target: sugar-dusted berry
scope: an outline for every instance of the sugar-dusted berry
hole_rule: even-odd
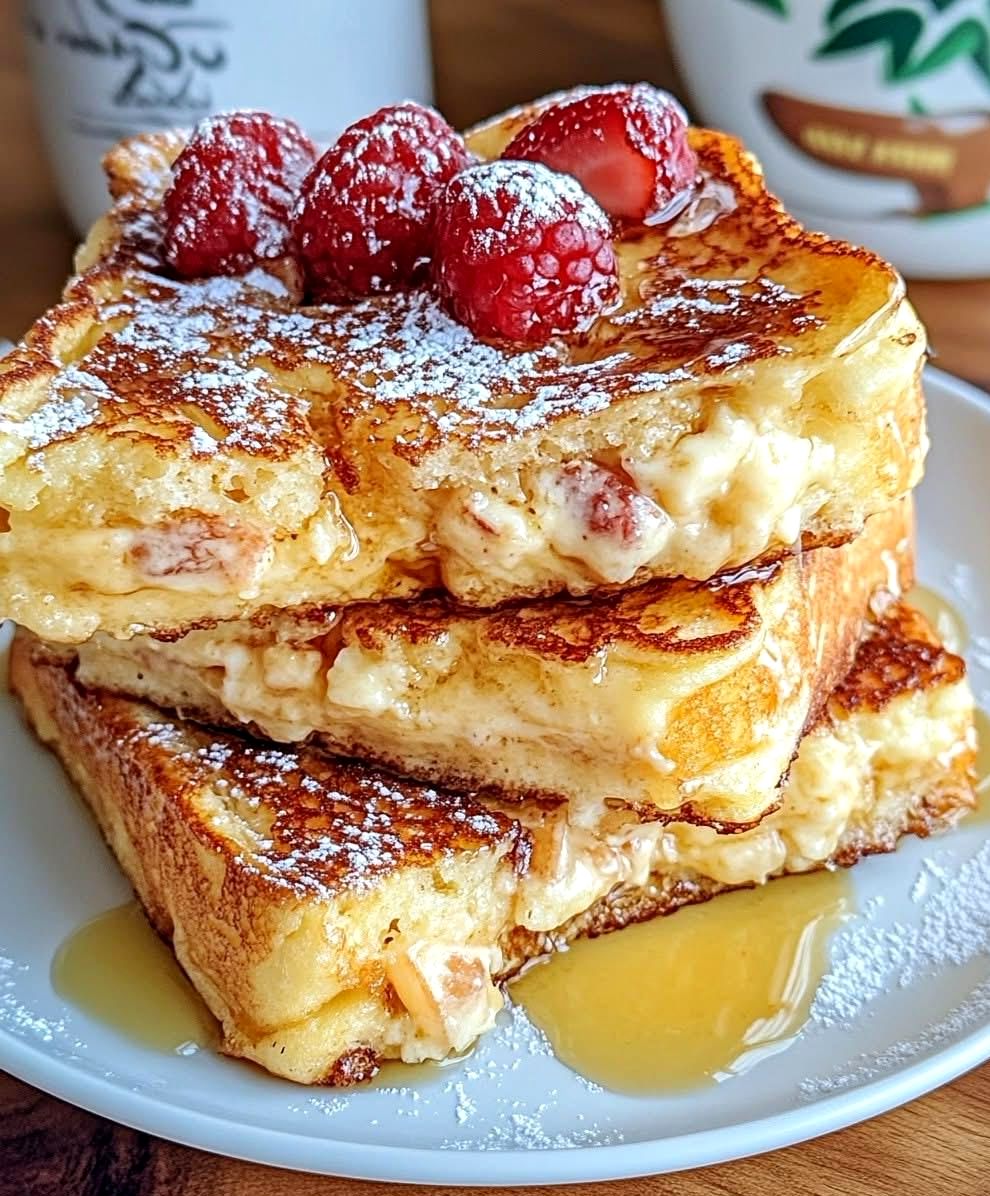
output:
[[[431,229],[434,199],[438,188],[471,162],[462,139],[435,110],[409,102],[386,107],[350,126],[316,164],[305,181],[295,215],[296,242],[306,270],[309,287],[314,299],[329,299],[370,294],[410,286],[424,277],[431,250]]]
[[[609,218],[575,180],[536,163],[497,161],[469,168],[448,183],[438,198],[432,275],[435,286],[449,312],[481,337],[531,344],[544,343],[554,335],[582,329],[618,298],[617,270]]]
[[[679,104],[668,94],[646,84],[580,90],[545,109],[513,138],[503,153],[504,158],[534,161],[574,176],[611,216],[657,224],[673,216],[688,196],[697,173],[697,161],[689,143],[685,116]]]
[[[246,110],[220,114],[201,120],[173,166],[172,181],[163,199],[164,256],[179,276],[190,277],[243,273],[259,261],[283,256],[291,246],[290,212],[299,187],[316,156],[314,145],[295,123],[263,112]]]

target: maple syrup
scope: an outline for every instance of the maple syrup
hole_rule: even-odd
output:
[[[71,1004],[141,1045],[161,1051],[187,1054],[218,1043],[218,1025],[180,968],[168,946],[155,934],[138,904],[132,901],[103,913],[77,928],[60,946],[52,963],[52,982],[56,991]]]
[[[787,1047],[806,1023],[817,986],[827,966],[829,944],[834,931],[852,908],[851,885],[844,870],[783,879],[759,888],[737,892],[598,939],[579,941],[566,951],[532,968],[512,986],[512,997],[548,1036],[558,1058],[583,1076],[613,1090],[636,1094],[656,1094],[711,1083],[745,1072],[761,1060]]]

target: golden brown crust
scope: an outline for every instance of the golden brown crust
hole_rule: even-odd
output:
[[[751,571],[747,581],[737,585],[725,585],[718,579],[698,583],[676,579],[655,581],[640,587],[588,598],[563,598],[511,604],[489,612],[462,607],[443,595],[419,600],[356,604],[343,612],[346,623],[342,633],[371,651],[380,651],[388,640],[401,640],[416,644],[442,641],[450,618],[475,620],[482,629],[484,642],[574,664],[585,662],[618,642],[647,651],[686,653],[713,653],[727,651],[750,636],[761,620],[754,595],[757,586],[772,581],[776,566]],[[714,634],[688,635],[690,614],[705,611],[714,623],[728,625]],[[324,616],[335,622],[340,612],[329,611]]]
[[[923,334],[895,271],[874,255],[801,228],[767,191],[756,162],[730,137],[701,128],[691,133],[702,167],[702,185],[686,211],[664,229],[622,228],[618,240],[623,302],[586,332],[531,351],[482,343],[448,317],[425,289],[348,305],[304,306],[299,269],[285,258],[238,279],[175,280],[162,263],[158,206],[183,136],[164,132],[122,143],[106,159],[115,205],[83,245],[62,303],[38,322],[0,371],[0,610],[50,639],[80,643],[98,629],[118,636],[252,614],[262,607],[397,597],[443,587],[474,608],[564,592],[584,594],[664,576],[710,577],[721,568],[855,536],[867,518],[916,484],[926,448],[919,380]],[[147,539],[187,539],[200,516],[211,516],[260,549],[242,555],[241,570],[147,571],[133,551]],[[636,514],[630,538],[587,523],[595,486],[615,486]],[[480,153],[495,153],[518,113],[471,133]]]
[[[921,612],[905,603],[899,603],[888,612],[882,622],[876,625],[858,650],[856,668],[836,689],[832,697],[832,706],[849,713],[862,709],[879,710],[902,694],[922,691],[957,682],[965,675],[965,663],[960,657],[945,650]]]
[[[40,738],[55,748],[85,796],[156,930],[173,940],[178,959],[222,1025],[225,1052],[254,1059],[274,1072],[308,1083],[348,1084],[371,1078],[381,1052],[372,1046],[387,1021],[383,943],[401,920],[417,925],[417,905],[431,901],[438,937],[470,943],[472,934],[494,943],[518,871],[528,866],[529,835],[517,822],[466,797],[446,795],[303,751],[289,756],[271,747],[210,733],[162,718],[152,707],[84,693],[30,636],[20,631],[12,647],[10,680]]]
[[[636,262],[622,310],[601,319],[591,331],[565,339],[565,352],[525,354],[506,348],[499,358],[487,355],[484,383],[491,395],[489,419],[464,420],[447,398],[429,388],[427,363],[419,356],[415,363],[424,380],[423,390],[405,389],[394,410],[405,431],[381,446],[414,464],[451,438],[471,442],[509,439],[529,396],[556,390],[553,403],[541,403],[538,422],[544,426],[574,414],[574,401],[592,385],[606,403],[634,399],[650,374],[675,380],[684,367],[701,383],[743,365],[791,353],[809,333],[824,334],[832,295],[822,288],[794,291],[771,277],[799,263],[819,259],[824,275],[844,288],[853,271],[880,291],[901,293],[896,272],[876,254],[803,228],[766,188],[752,156],[733,138],[708,129],[690,131],[703,177],[726,189],[732,205],[707,227],[682,236],[630,225],[619,231],[619,253]],[[349,447],[346,429],[370,419],[369,429],[382,419],[373,413],[389,406],[360,383],[370,371],[389,381],[389,358],[408,354],[408,329],[422,319],[418,340],[430,341],[431,326],[416,296],[396,295],[346,308],[306,308],[294,319],[293,309],[270,303],[267,311],[239,310],[243,332],[235,319],[222,330],[227,350],[242,358],[253,341],[264,343],[276,372],[299,370],[313,355],[344,382],[326,419],[316,411],[317,422],[324,431],[337,424],[341,442],[326,447],[345,490],[356,491],[363,473],[362,458]],[[142,298],[160,304],[165,322],[174,289],[164,276],[157,281],[143,272],[164,273],[159,257],[157,207],[171,161],[183,143],[181,134],[169,132],[128,139],[106,156],[111,187],[119,203],[107,219],[90,272],[71,284],[70,295],[93,297],[112,289],[117,319]],[[433,332],[437,376],[456,361]],[[145,378],[153,377],[163,362],[148,358],[138,364]],[[120,363],[111,337],[104,355]],[[470,365],[465,357],[464,387],[471,382]],[[374,337],[359,337],[362,325],[374,329]],[[500,137],[511,126],[496,117]],[[476,132],[477,143],[486,152],[487,138]],[[99,355],[93,372],[103,376]],[[170,419],[167,393],[162,414]]]
[[[187,135],[181,130],[160,130],[126,138],[115,144],[105,155],[102,162],[110,195],[115,201],[128,200],[135,203],[140,202],[153,203],[161,198],[163,181],[167,180],[169,170],[186,143]]]
[[[468,418],[454,396],[430,389],[428,380],[454,368],[464,370],[463,387],[472,382],[471,346],[453,351],[439,339],[418,294],[389,296],[348,307],[304,308],[247,290],[236,294],[236,309],[225,318],[218,288],[185,288],[171,281],[160,257],[158,206],[171,161],[184,143],[179,132],[152,133],[121,142],[106,157],[110,189],[118,201],[81,259],[86,270],[67,287],[66,301],[34,326],[28,344],[55,359],[53,339],[84,310],[90,321],[108,322],[98,349],[87,357],[87,371],[116,393],[117,403],[99,412],[99,425],[108,429],[132,421],[131,403],[174,430],[183,427],[173,381],[191,372],[205,350],[184,351],[167,333],[183,319],[213,317],[217,329],[206,334],[211,354],[227,356],[242,376],[252,361],[272,368],[276,379],[317,361],[339,382],[331,396],[332,410],[313,412],[318,432],[340,436],[324,446],[346,491],[356,491],[364,474],[363,457],[349,444],[348,427],[404,424],[404,432],[379,446],[414,464],[452,438],[468,444],[508,438],[574,415],[592,386],[599,397],[594,406],[633,399],[651,387],[643,379],[676,381],[686,368],[699,384],[747,364],[794,352],[810,334],[826,335],[829,307],[842,300],[819,287],[795,292],[770,276],[817,259],[825,276],[843,290],[847,271],[855,270],[880,293],[901,293],[895,271],[874,253],[802,228],[766,188],[751,155],[731,136],[699,128],[691,131],[703,176],[728,189],[735,205],[706,227],[683,237],[635,226],[619,231],[619,253],[635,261],[623,308],[549,352],[526,354],[507,349],[485,356],[488,417]],[[432,338],[436,361],[415,360],[424,389],[405,389],[386,418],[390,360],[409,353],[410,322],[421,345]],[[256,455],[288,458],[302,429],[286,429],[254,446]],[[156,320],[162,343],[147,333],[138,349],[113,331],[136,319]],[[205,414],[213,419],[230,401],[219,386]],[[527,405],[536,410],[536,394],[554,393],[552,403],[540,399],[538,418],[519,419]],[[172,439],[133,431],[164,453]],[[85,429],[64,428],[56,436],[62,442],[80,437]],[[379,378],[376,394],[363,383],[371,372]],[[205,399],[198,394],[186,397],[185,412]],[[257,414],[247,413],[240,427],[256,422]]]
[[[729,648],[752,628],[753,606],[744,593],[754,585],[769,582],[790,559],[821,549],[841,549],[863,531],[833,529],[819,534],[804,533],[799,545],[771,549],[747,565],[731,567],[704,581],[638,576],[625,585],[600,585],[590,595],[542,594],[524,600],[508,599],[483,609],[462,604],[453,595],[431,589],[411,598],[384,598],[375,602],[356,601],[346,608],[357,638],[366,646],[377,649],[389,639],[406,638],[415,643],[437,641],[444,621],[454,617],[485,619],[492,630],[485,635],[492,642],[553,652],[557,648],[560,658],[576,662],[589,659],[600,648],[621,639],[673,651],[716,650]],[[666,597],[720,591],[730,585],[736,592],[715,598],[714,606],[736,622],[734,631],[684,641],[675,629],[646,631],[635,614],[637,606],[646,614],[646,604],[663,603]],[[340,622],[343,611],[339,604],[313,602],[294,605],[291,615],[302,624],[323,623],[328,629]],[[215,629],[226,620],[214,617],[205,617],[175,626],[161,625],[146,632],[152,639],[174,643],[191,631]],[[265,628],[283,612],[266,606],[251,613],[244,621],[253,628]],[[563,637],[563,623],[582,623],[577,644]],[[520,612],[535,626],[515,626]]]

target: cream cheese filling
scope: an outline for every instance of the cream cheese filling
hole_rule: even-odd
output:
[[[32,583],[57,593],[69,587],[108,597],[128,595],[131,623],[142,623],[141,593],[231,595],[240,600],[286,606],[316,598],[332,601],[370,596],[389,569],[407,570],[410,583],[425,570],[465,596],[495,588],[507,595],[567,589],[579,594],[594,585],[624,583],[643,570],[706,578],[728,564],[753,559],[774,544],[791,544],[827,502],[827,485],[834,471],[835,450],[821,438],[803,436],[741,413],[724,403],[716,405],[708,425],[665,448],[624,456],[619,467],[629,481],[596,483],[596,476],[618,476],[590,461],[536,469],[488,492],[457,487],[417,496],[416,511],[389,527],[365,528],[347,521],[333,495],[324,496],[325,509],[305,521],[293,535],[271,536],[239,518],[189,512],[146,526],[56,529],[38,521],[36,511],[11,510],[9,530],[0,535],[0,557],[7,556]],[[205,520],[213,526],[205,559],[181,528]],[[327,587],[327,568],[333,569],[336,583]],[[57,535],[57,562],[50,548]]]
[[[692,655],[690,667],[659,652],[651,663],[617,650],[576,665],[525,652],[505,655],[474,642],[472,624],[458,623],[427,642],[386,644],[379,652],[355,642],[341,646],[331,627],[325,637],[251,640],[243,624],[228,624],[167,643],[147,637],[124,644],[103,635],[78,649],[82,681],[142,693],[133,673],[141,672],[152,698],[168,705],[220,704],[232,716],[274,738],[295,743],[318,731],[335,750],[396,761],[424,775],[484,775],[501,788],[568,794],[583,802],[606,794],[676,810],[685,800],[731,802],[762,811],[785,771],[806,716],[807,688],[795,653],[783,655],[768,618],[758,632],[731,650]],[[757,666],[773,698],[773,718],[757,718],[744,744],[702,766],[674,759],[684,747],[683,703],[749,665]]]

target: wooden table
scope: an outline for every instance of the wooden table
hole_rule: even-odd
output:
[[[518,100],[579,81],[648,78],[669,85],[675,80],[654,0],[555,0],[502,0],[485,5],[433,0],[438,102],[455,123],[466,123]],[[670,1178],[595,1185],[586,1190],[628,1196],[648,1193],[756,1195],[771,1191],[872,1196],[882,1193],[925,1193],[929,1196],[984,1196],[990,1189],[990,1064],[931,1095],[872,1122],[773,1155]],[[372,1195],[393,1186],[302,1176],[215,1157],[157,1140],[73,1108],[0,1074],[0,1196],[228,1196]],[[14,28],[14,5],[0,5],[0,336],[14,337],[56,296],[68,266],[73,239],[58,212],[36,141],[20,50]],[[910,292],[931,330],[939,365],[990,387],[990,282],[914,283]]]

